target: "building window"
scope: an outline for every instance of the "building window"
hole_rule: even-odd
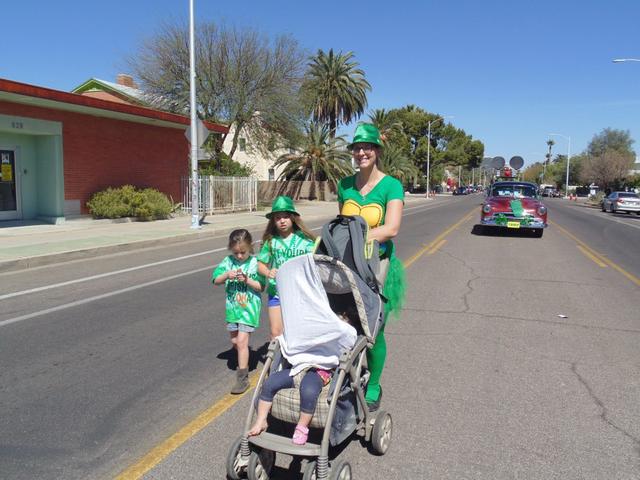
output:
[[[246,149],[246,139],[242,137],[241,136],[238,140],[238,144],[240,152],[241,151],[245,151]]]
[[[273,168],[269,168],[271,169],[268,169],[268,180],[270,181],[274,181],[275,179],[275,171]]]

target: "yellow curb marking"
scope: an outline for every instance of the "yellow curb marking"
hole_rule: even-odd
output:
[[[138,480],[157,465],[188,440],[233,406],[242,398],[254,389],[258,381],[260,372],[256,370],[250,377],[250,388],[244,393],[240,395],[227,394],[174,434],[155,447],[141,459],[116,476],[114,480]],[[476,210],[475,206],[474,209],[460,220],[448,228],[406,261],[404,263],[405,269],[426,253],[432,254],[445,243],[444,237],[470,219]]]
[[[589,258],[600,267],[605,268],[608,266],[597,257],[597,256],[592,253],[586,248],[581,245],[578,244],[577,247],[583,254]]]
[[[555,222],[551,221],[550,223],[552,224],[568,237],[583,247],[587,250],[602,262],[611,267],[620,273],[638,286],[640,286],[640,279],[634,275],[628,272],[624,269],[615,263],[604,256],[596,253],[595,251],[584,242],[571,233],[566,229],[559,225]]]
[[[259,378],[259,371],[256,370],[250,377],[250,388],[242,394],[236,395],[227,394],[170,437],[165,440],[150,451],[143,458],[133,465],[129,467],[117,476],[114,480],[135,480],[139,479],[162,461],[171,453],[225,412],[246,395],[250,393],[256,385]]]
[[[444,245],[447,241],[446,239],[443,239],[441,240],[427,252],[427,255],[431,255],[435,253],[438,249]]]

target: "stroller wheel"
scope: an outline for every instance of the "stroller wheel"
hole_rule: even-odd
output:
[[[306,464],[303,475],[302,480],[316,480],[317,476],[316,475],[316,461],[312,460]]]
[[[258,451],[252,451],[247,468],[247,476],[249,480],[269,480],[272,467],[274,466],[275,454],[272,450],[262,449]]]
[[[233,444],[229,451],[227,458],[226,465],[227,478],[230,480],[241,480],[245,477],[248,459],[248,457],[243,458],[240,452],[241,448],[242,437],[239,437]]]
[[[340,460],[331,467],[329,476],[330,480],[352,480],[352,473],[350,465],[346,460]]]
[[[390,445],[392,434],[393,422],[390,414],[384,411],[379,411],[376,417],[371,436],[372,448],[377,455],[384,455],[387,451]]]

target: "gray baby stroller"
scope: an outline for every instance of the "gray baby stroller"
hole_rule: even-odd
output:
[[[227,476],[231,479],[268,480],[277,452],[308,459],[304,467],[303,480],[352,479],[351,465],[345,459],[335,459],[329,462],[329,447],[341,444],[355,432],[369,442],[373,453],[384,455],[390,446],[392,430],[392,415],[382,410],[370,413],[365,400],[365,391],[369,376],[366,366],[366,350],[372,346],[383,323],[383,300],[376,286],[362,279],[371,272],[360,274],[362,261],[353,262],[353,269],[335,257],[343,257],[330,239],[327,249],[335,256],[316,254],[297,257],[285,263],[278,272],[276,279],[281,300],[285,334],[271,342],[265,363],[256,387],[242,435],[232,446],[227,459]],[[247,437],[246,432],[250,429],[260,391],[267,376],[283,367],[291,357],[292,345],[287,344],[286,335],[287,329],[295,325],[298,329],[305,329],[304,318],[310,318],[314,323],[320,318],[333,317],[345,327],[355,329],[354,346],[336,357],[337,366],[331,380],[322,390],[310,425],[321,437],[320,443],[293,444],[290,435],[281,435],[267,430],[256,436]],[[271,416],[287,424],[296,424],[300,410],[299,383],[304,372],[294,377],[294,388],[280,390],[274,398],[271,410]],[[334,309],[344,311],[345,302],[351,306],[351,327],[335,316]],[[353,250],[359,253],[362,242],[355,241]],[[325,231],[322,238],[324,243],[332,232]],[[350,264],[353,256],[347,255]]]

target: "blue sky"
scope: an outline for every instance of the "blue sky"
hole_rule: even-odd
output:
[[[607,127],[629,130],[640,153],[640,62],[613,64],[612,58],[640,57],[640,2],[636,0],[506,1],[424,1],[366,2],[328,0],[323,2],[260,0],[227,1],[195,0],[196,20],[218,21],[256,28],[269,35],[291,34],[311,53],[320,48],[354,52],[373,88],[369,96],[369,109],[400,107],[410,103],[443,115],[453,115],[452,123],[484,142],[486,156],[523,156],[528,164],[543,158],[549,133],[556,132],[571,137],[571,154],[583,151],[594,134]],[[3,40],[0,44],[0,77],[31,84],[68,91],[92,77],[114,81],[117,73],[127,73],[126,58],[135,53],[141,42],[158,31],[163,21],[188,19],[188,0],[115,0],[99,2],[23,0],[2,5]],[[554,153],[567,153],[567,140],[555,136]]]

